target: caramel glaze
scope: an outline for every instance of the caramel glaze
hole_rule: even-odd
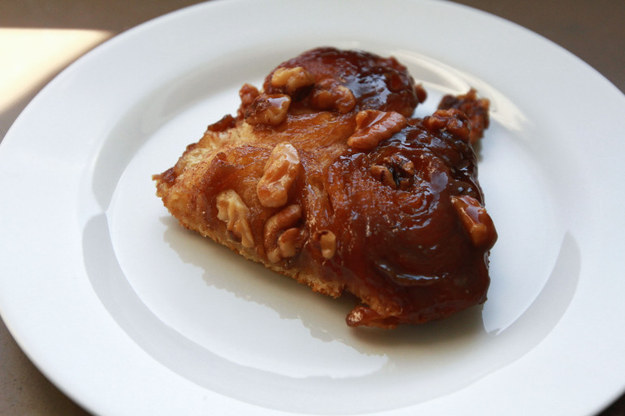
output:
[[[372,149],[364,151],[348,147],[347,140],[356,128],[355,115],[362,110],[394,111],[409,117],[425,96],[423,89],[415,85],[405,68],[393,58],[385,59],[363,52],[320,48],[303,54],[282,64],[266,77],[262,94],[247,84],[241,91],[242,104],[237,117],[229,116],[210,126],[200,142],[191,145],[175,167],[154,178],[159,182],[159,193],[172,213],[186,226],[211,237],[210,229],[223,230],[224,224],[216,218],[215,195],[229,189],[236,191],[249,209],[250,226],[255,242],[262,242],[265,222],[282,208],[263,207],[254,191],[275,143],[287,141],[296,148],[301,162],[301,172],[289,190],[288,204],[301,205],[303,214],[296,226],[301,228],[306,239],[298,254],[280,261],[277,268],[267,263],[264,245],[258,244],[249,252],[231,245],[242,254],[286,274],[293,269],[300,275],[312,275],[338,290],[314,289],[336,297],[346,290],[362,300],[347,317],[347,325],[391,328],[401,323],[420,323],[445,317],[455,312],[485,301],[489,284],[488,254],[497,237],[494,226],[483,210],[483,195],[477,180],[476,156],[471,144],[488,124],[488,101],[477,99],[473,91],[463,96],[444,98],[439,110],[429,117],[408,120],[405,127]],[[190,168],[185,156],[201,148],[214,149],[215,135],[227,134],[243,125],[252,107],[265,94],[288,94],[292,100],[286,118],[277,125],[255,124],[252,129],[256,140],[233,145],[226,141],[214,150],[214,155]],[[304,67],[315,81],[292,91],[272,85],[272,75],[278,68]],[[319,88],[342,92],[336,85],[347,87],[353,95],[352,107],[319,109],[314,97]],[[465,207],[467,203],[453,205],[452,197],[464,197],[477,206],[465,218],[484,222],[480,243],[476,245],[458,213],[458,206]],[[329,231],[336,235],[336,251],[331,258],[323,257],[318,236]],[[196,177],[191,188],[182,183],[182,174]],[[169,203],[165,193],[176,188],[177,203]]]
[[[317,48],[285,62],[280,65],[267,76],[263,85],[263,90],[269,94],[284,92],[284,88],[272,86],[271,81],[273,73],[280,68],[304,67],[315,78],[315,84],[307,88],[303,88],[295,94],[292,112],[315,110],[324,110],[328,108],[318,108],[311,100],[317,90],[330,87],[334,83],[344,86],[352,92],[356,101],[356,105],[353,111],[369,109],[375,109],[385,111],[396,111],[407,117],[411,116],[418,103],[424,101],[426,92],[421,88],[415,88],[414,81],[407,71],[405,67],[392,57],[384,58],[362,51],[346,51],[333,48]]]
[[[332,164],[328,172],[327,187],[333,212],[330,228],[337,233],[337,239],[346,243],[333,260],[337,276],[348,276],[346,288],[372,307],[358,307],[348,318],[348,323],[354,314],[363,314],[367,319],[359,319],[358,324],[386,326],[404,322],[418,323],[441,318],[459,310],[485,301],[489,280],[487,266],[487,252],[496,238],[494,227],[486,245],[475,247],[465,231],[451,202],[452,195],[469,195],[481,202],[483,197],[475,178],[475,155],[465,140],[445,132],[428,130],[421,120],[412,120],[409,126],[369,153],[348,153]],[[383,183],[371,175],[371,166],[387,164],[397,154],[413,163],[411,173],[391,168],[396,185]],[[400,189],[402,179],[405,185]]]

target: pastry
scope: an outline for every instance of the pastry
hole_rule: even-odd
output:
[[[173,167],[155,176],[157,194],[170,212],[183,225],[270,269],[310,286],[314,291],[334,297],[350,292],[358,301],[346,319],[348,325],[390,328],[406,323],[415,324],[441,318],[485,301],[489,284],[488,255],[498,235],[484,205],[483,195],[477,180],[475,146],[488,126],[488,100],[478,97],[474,89],[461,96],[446,96],[432,116],[413,118],[415,107],[426,99],[425,90],[412,79],[405,67],[393,58],[383,58],[367,52],[318,47],[280,64],[268,74],[260,90],[246,83],[240,90],[241,104],[235,115],[228,115],[208,127],[202,138],[188,147]]]

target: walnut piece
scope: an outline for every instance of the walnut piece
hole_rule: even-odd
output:
[[[264,173],[257,185],[257,195],[262,205],[266,207],[279,207],[287,204],[289,189],[299,174],[301,163],[297,151],[293,145],[284,142],[276,145],[273,150],[266,163]]]
[[[471,144],[475,144],[483,135],[484,130],[489,126],[489,111],[490,103],[488,99],[482,98],[478,98],[476,90],[472,88],[465,95],[447,95],[442,98],[439,105],[439,110],[447,110],[456,109],[465,114],[467,119],[466,124],[470,125],[468,139]]]
[[[484,207],[483,208],[477,199],[467,195],[451,196],[451,201],[459,216],[463,226],[468,233],[474,246],[479,247],[485,247],[489,248],[493,246],[497,238],[497,234],[492,220]]]
[[[448,109],[440,109],[436,111],[430,116],[424,118],[423,124],[428,130],[433,131],[437,130],[442,131],[448,131],[455,136],[467,142],[470,142],[471,132],[470,123],[465,113],[460,110],[453,108]]]
[[[414,163],[409,159],[398,153],[384,158],[381,164],[376,164],[370,167],[370,173],[384,184],[390,187],[397,189],[404,190],[408,189],[413,182],[415,172]]]
[[[309,86],[314,84],[314,79],[312,75],[302,67],[286,68],[282,67],[275,70],[271,79],[271,85],[274,87],[283,87],[290,96],[298,89],[304,87]]]
[[[283,94],[259,94],[244,111],[245,120],[250,124],[255,125],[261,124],[273,126],[276,126],[280,124],[286,119],[291,100],[290,96]]]
[[[376,147],[380,142],[389,138],[402,129],[407,125],[407,121],[405,117],[399,113],[393,111],[387,112],[376,110],[365,110],[359,112],[356,116],[356,130],[349,138],[347,142],[348,145],[358,150],[370,150]]]
[[[246,83],[239,89],[239,96],[241,100],[241,104],[243,107],[247,107],[252,104],[252,103],[260,94],[257,88],[250,84]]]
[[[336,249],[336,236],[332,231],[326,230],[316,232],[314,237],[319,243],[322,256],[326,259],[331,259],[335,255]]]
[[[386,166],[382,165],[373,165],[370,169],[370,173],[377,179],[381,181],[383,184],[393,188],[398,187],[394,179],[393,174],[390,169]]]
[[[355,108],[356,100],[351,90],[345,86],[340,84],[335,80],[331,78],[326,78],[316,84],[311,97],[311,103],[314,108],[322,110],[335,110],[344,114]]]
[[[417,102],[422,103],[426,100],[427,96],[427,92],[423,86],[423,85],[419,83],[414,86],[415,93],[417,97]]]
[[[247,248],[254,247],[254,240],[248,220],[249,210],[238,194],[233,190],[227,190],[218,194],[216,198],[216,204],[218,212],[217,218],[226,223],[227,230],[233,233],[236,237],[240,239],[242,245]]]
[[[264,244],[267,257],[271,263],[276,263],[283,258],[294,256],[296,254],[299,237],[295,235],[293,231],[291,231],[300,219],[302,215],[301,206],[294,204],[286,207],[268,219],[264,227]],[[283,240],[280,242],[281,236]]]
[[[278,237],[278,247],[281,258],[287,258],[294,257],[299,251],[303,246],[305,241],[306,233],[303,229],[293,227],[286,230]]]

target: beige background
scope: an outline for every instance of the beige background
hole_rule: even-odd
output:
[[[30,0],[0,0],[0,140],[4,137],[11,124],[36,93],[63,68],[96,45],[123,31],[152,18],[197,2],[190,0]],[[458,2],[490,12],[522,25],[554,41],[580,57],[600,72],[621,90],[625,92],[625,0],[459,0]],[[2,321],[0,321],[0,415],[31,415],[35,416],[86,415],[85,411],[75,404],[47,380],[31,363],[18,347]],[[620,399],[603,412],[600,416],[625,416],[625,394]]]

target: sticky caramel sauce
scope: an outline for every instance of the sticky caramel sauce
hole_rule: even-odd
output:
[[[444,98],[439,111],[423,119],[410,119],[416,106],[426,98],[425,92],[408,74],[405,67],[392,58],[384,59],[362,52],[320,48],[305,53],[278,66],[265,80],[262,93],[246,83],[241,90],[241,105],[235,118],[228,116],[208,128],[207,137],[225,133],[249,118],[256,139],[253,143],[224,148],[209,161],[195,168],[203,170],[190,198],[189,206],[213,229],[224,228],[217,218],[214,196],[225,190],[235,190],[250,210],[251,228],[258,258],[268,257],[262,242],[265,223],[283,208],[262,206],[255,191],[271,152],[277,143],[289,142],[296,148],[301,162],[301,172],[289,189],[288,204],[298,204],[302,210],[301,220],[292,226],[301,228],[306,239],[297,255],[281,260],[282,267],[316,275],[320,279],[334,282],[363,301],[347,318],[347,324],[390,327],[403,322],[417,323],[445,317],[457,311],[484,301],[489,284],[488,253],[497,237],[492,223],[481,231],[484,244],[476,245],[466,225],[467,219],[479,221],[484,197],[477,181],[476,157],[471,143],[478,139],[487,125],[487,102],[478,102],[474,92],[455,98]],[[399,129],[369,150],[348,146],[348,140],[356,130],[356,115],[365,110],[396,112],[407,118]],[[304,68],[314,83],[304,83],[295,90],[282,81],[277,87],[272,85],[272,75],[278,68]],[[290,100],[286,114],[278,123],[266,122],[256,108],[265,109],[277,100],[283,106],[287,92]],[[178,166],[161,174],[162,181],[173,184],[182,169]],[[330,254],[321,247],[321,236],[336,237],[336,247]],[[478,207],[465,207],[462,199],[454,204],[451,199],[461,196],[477,203]],[[464,224],[458,209],[466,209]],[[476,127],[471,129],[472,117]]]

